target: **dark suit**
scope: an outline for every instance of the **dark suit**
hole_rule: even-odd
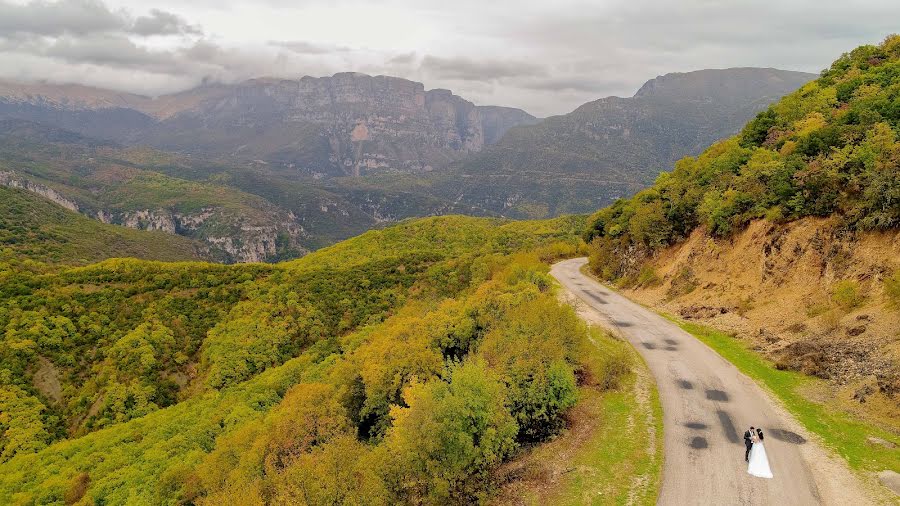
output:
[[[744,440],[746,449],[745,456],[745,461],[749,461],[749,454],[753,446],[751,433],[748,429],[744,434]]]

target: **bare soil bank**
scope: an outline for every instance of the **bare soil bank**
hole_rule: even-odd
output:
[[[641,277],[641,285],[624,291],[629,297],[672,314],[719,328],[751,343],[753,348],[774,361],[778,367],[797,370],[829,380],[829,389],[808,394],[828,399],[900,434],[900,342],[900,307],[891,303],[884,282],[900,269],[900,233],[857,233],[845,230],[834,220],[809,218],[784,225],[761,220],[754,222],[746,230],[727,240],[714,240],[701,230],[695,231],[686,241],[667,249],[649,262],[649,268]]]

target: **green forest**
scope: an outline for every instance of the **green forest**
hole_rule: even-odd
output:
[[[862,46],[840,57],[817,79],[779,101],[748,123],[740,134],[711,146],[698,156],[681,159],[672,172],[661,174],[652,186],[591,216],[585,238],[592,246],[591,269],[608,279],[628,278],[633,281],[640,276],[641,260],[661,249],[685,238],[696,228],[702,226],[714,236],[727,237],[754,219],[765,218],[778,223],[806,216],[838,216],[849,230],[886,230],[900,226],[900,44],[900,36],[893,35],[879,45]]]
[[[335,504],[448,503],[490,498],[494,469],[524,448],[553,436],[565,426],[564,415],[578,401],[577,388],[586,376],[611,389],[629,369],[627,356],[612,354],[590,372],[579,359],[589,331],[571,309],[557,301],[548,272],[548,261],[580,253],[583,219],[567,218],[530,223],[448,216],[414,221],[363,235],[295,261],[278,264],[224,265],[113,259],[83,267],[49,265],[7,254],[0,272],[0,326],[4,329],[0,360],[0,502],[7,504]]]

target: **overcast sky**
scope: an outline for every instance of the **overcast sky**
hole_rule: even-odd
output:
[[[79,83],[151,95],[180,91],[205,80],[231,81],[266,75],[295,78],[349,71],[400,76],[423,82],[426,88],[447,88],[478,104],[517,106],[541,116],[568,112],[582,103],[608,95],[631,96],[644,81],[665,73],[710,68],[757,66],[818,72],[843,52],[864,43],[876,43],[900,28],[900,1],[762,0],[747,1],[675,0],[546,1],[428,0],[365,2],[350,0],[88,0],[36,1],[0,0],[0,78]]]

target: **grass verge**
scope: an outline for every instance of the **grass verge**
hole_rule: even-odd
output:
[[[814,388],[821,380],[793,371],[778,370],[767,360],[748,348],[745,343],[717,330],[701,325],[682,321],[669,315],[664,315],[686,331],[695,336],[737,367],[743,373],[769,389],[800,422],[807,430],[818,435],[824,444],[845,458],[853,469],[876,472],[888,469],[900,472],[900,450],[867,443],[867,437],[874,436],[900,445],[900,439],[897,435],[856,419],[850,415],[806,398],[802,393],[806,389]]]
[[[583,355],[588,378],[580,388],[580,400],[569,416],[570,428],[554,440],[531,449],[505,466],[501,473],[509,482],[503,488],[495,504],[555,505],[582,504],[622,504],[645,505],[655,504],[659,492],[663,454],[662,410],[655,384],[639,354],[629,345],[593,327],[591,342],[585,343]],[[631,371],[621,378],[617,389],[604,390],[597,385],[604,375],[610,357],[625,358],[631,366]]]

